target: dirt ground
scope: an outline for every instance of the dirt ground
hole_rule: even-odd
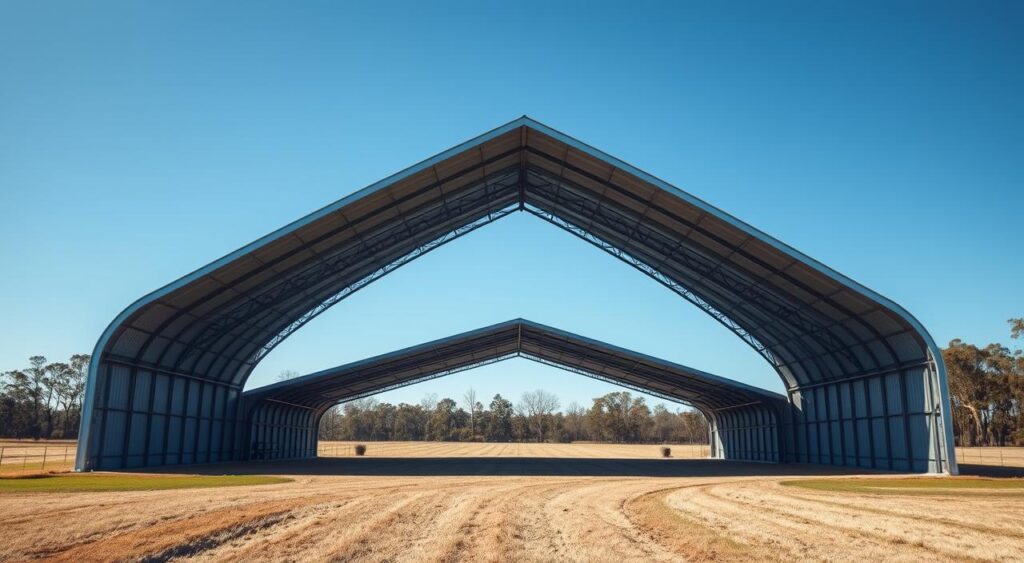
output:
[[[303,461],[201,466],[202,472],[292,475],[294,482],[248,487],[120,493],[0,494],[0,559],[92,560],[317,561],[590,561],[815,560],[850,561],[1021,560],[1024,556],[1024,497],[1007,493],[917,495],[840,493],[780,485],[789,477],[841,473],[829,468],[684,459],[621,459],[530,457],[368,458],[345,457]]]

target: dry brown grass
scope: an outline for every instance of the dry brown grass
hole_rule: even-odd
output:
[[[6,494],[0,497],[0,560],[147,560],[190,559],[210,561],[602,561],[920,561],[1021,560],[1024,549],[1024,506],[1019,496],[973,495],[945,489],[938,495],[819,490],[780,484],[815,472],[814,468],[755,466],[775,476],[744,476],[748,466],[728,477],[725,462],[720,473],[692,472],[696,476],[638,477],[453,475],[449,476],[316,475],[297,464],[247,466],[261,468],[296,467],[295,482],[271,485],[178,491]],[[715,463],[660,459],[657,446],[645,446],[650,461],[627,459],[605,463],[634,467],[638,464],[689,466]],[[574,452],[590,455],[610,446],[578,444],[567,450],[544,448],[543,453]],[[346,466],[384,463],[389,460],[355,459],[321,461]],[[416,450],[418,457],[435,457],[448,450]],[[536,457],[538,449],[526,447],[519,455]],[[574,462],[579,468],[596,462],[587,459]],[[555,465],[569,463],[556,459],[542,463]]]
[[[990,465],[1012,467],[1024,467],[1024,447],[957,447],[956,452],[958,462],[963,464]]]
[[[383,442],[319,441],[319,454],[324,457],[343,457],[354,456],[354,445],[367,444],[366,457],[523,457],[558,458],[645,459],[662,457],[659,444],[619,444],[585,443],[560,444],[552,443],[483,443],[400,441]],[[708,456],[708,447],[701,445],[671,445],[673,458],[703,458]]]
[[[0,477],[15,474],[68,471],[72,469],[76,450],[76,442],[72,440],[0,440]]]
[[[0,499],[5,540],[0,546],[0,559],[48,558],[54,560],[194,559],[226,561],[277,560],[516,561],[827,560],[1014,560],[1024,551],[1024,510],[1018,500],[945,497],[941,500],[831,494],[778,485],[779,478],[731,478],[439,477],[316,477],[287,484],[248,488],[190,491],[187,496],[170,492],[58,495],[46,498]]]

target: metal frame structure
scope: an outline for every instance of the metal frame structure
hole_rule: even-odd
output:
[[[281,459],[315,457],[319,422],[323,414],[334,405],[389,390],[516,357],[520,357],[695,407],[710,421],[713,457],[776,462],[783,457],[778,432],[789,406],[787,397],[683,366],[522,319],[517,319],[278,383],[243,393],[251,459]]]
[[[921,472],[956,472],[946,377],[938,347],[917,320],[897,304],[697,198],[562,133],[525,116],[431,158],[296,221],[140,299],[122,312],[99,338],[88,377],[77,469],[84,470],[242,459],[247,456],[245,411],[241,390],[255,366],[271,349],[309,320],[366,285],[436,247],[516,211],[528,212],[604,249],[701,308],[752,347],[774,368],[786,386],[789,410],[781,420],[778,460]]]

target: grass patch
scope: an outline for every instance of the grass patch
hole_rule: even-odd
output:
[[[51,469],[56,470],[67,470],[75,464],[71,461],[66,462],[60,461],[47,461],[45,465],[41,462],[17,463],[5,464],[0,467],[0,474],[16,473],[20,471]]]
[[[85,473],[47,476],[36,476],[23,478],[11,477],[0,478],[0,493],[9,492],[88,492],[111,491],[140,491],[239,486],[271,484],[290,482],[291,479],[275,477],[242,475],[204,476],[159,476],[153,475]]]
[[[990,494],[1024,496],[1024,479],[953,478],[858,478],[856,479],[809,479],[782,481],[782,485],[822,491],[879,494],[910,495]]]
[[[720,533],[694,518],[683,514],[668,505],[667,496],[678,489],[670,489],[648,493],[627,501],[625,505],[629,518],[658,543],[683,556],[690,561],[738,561],[767,560],[767,555],[755,552],[751,546],[738,542],[728,534]]]

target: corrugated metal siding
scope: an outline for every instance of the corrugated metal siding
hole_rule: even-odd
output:
[[[942,432],[938,395],[933,391],[937,384],[933,370],[917,367],[885,374],[824,385],[790,393],[793,404],[792,423],[783,426],[783,436],[792,434],[785,459],[791,461],[853,466],[889,470],[922,472],[939,470],[938,458],[945,453],[938,450]]]
[[[94,443],[91,467],[95,469],[114,469],[240,459],[241,453],[236,441],[238,391],[210,382],[112,363],[103,368],[110,374],[97,389],[100,396],[93,413],[94,422],[101,430]]]

